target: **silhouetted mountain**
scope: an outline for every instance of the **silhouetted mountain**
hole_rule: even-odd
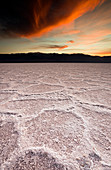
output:
[[[93,56],[81,54],[62,54],[52,53],[48,54],[44,53],[18,53],[14,54],[0,54],[0,62],[3,63],[29,63],[40,62],[38,63],[45,62],[75,62],[79,63],[77,62],[88,63],[111,63],[111,56],[100,57],[98,56]]]

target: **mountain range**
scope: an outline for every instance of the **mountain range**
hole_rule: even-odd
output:
[[[46,62],[50,63],[51,62],[64,62],[62,63],[66,62],[73,63],[71,62],[84,63],[111,63],[111,56],[106,56],[102,57],[96,56],[87,55],[79,53],[77,54],[66,54],[50,53],[41,53],[38,52],[34,53],[23,53],[7,54],[0,54],[0,63],[33,63],[40,62],[38,63]]]

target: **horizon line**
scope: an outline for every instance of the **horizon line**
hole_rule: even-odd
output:
[[[104,57],[111,57],[111,55],[102,56],[98,55],[95,54],[95,55],[84,53],[64,53],[50,52],[18,52],[12,53],[14,52],[10,53],[0,53],[0,55],[10,55],[23,54],[31,54],[29,53],[35,54],[33,53],[37,54],[35,53],[44,54],[48,54],[46,55],[51,54],[64,55],[81,55],[79,54],[83,55],[86,55],[94,57],[101,57],[99,58]]]

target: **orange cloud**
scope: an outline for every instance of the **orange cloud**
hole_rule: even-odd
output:
[[[66,43],[72,43],[73,45],[74,41],[72,40],[71,40]]]
[[[26,0],[20,0],[16,3],[11,2],[10,4],[9,2],[7,6],[4,3],[0,5],[0,33],[0,37],[7,37],[5,36],[12,37],[28,37],[26,38],[35,37],[39,37],[51,31],[61,27],[62,26],[70,26],[67,24],[71,23],[84,14],[89,11],[90,11],[94,10],[96,6],[101,5],[105,0],[32,0],[28,0],[26,3]],[[70,35],[75,33],[75,29],[74,31],[67,33]]]
[[[98,5],[99,5],[105,1],[106,0],[78,0],[80,1],[74,0],[65,0],[61,1],[57,0],[46,0],[48,1],[41,0],[37,0],[34,4],[33,8],[33,12],[32,27],[33,25],[32,31],[26,34],[23,34],[22,37],[39,37],[48,32],[54,29],[59,27],[59,26],[67,24],[73,21],[84,14],[85,13],[92,10]]]
[[[62,50],[69,47],[66,45],[59,47],[59,50]]]
[[[42,49],[55,49],[62,50],[69,47],[67,46],[69,45],[43,45],[39,46],[33,47],[31,49],[35,50]]]

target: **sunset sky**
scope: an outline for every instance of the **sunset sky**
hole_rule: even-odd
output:
[[[0,2],[0,53],[12,53],[33,52],[56,53],[81,53],[93,55],[101,55],[99,56],[111,55],[111,0],[12,0],[7,2],[6,1]]]

